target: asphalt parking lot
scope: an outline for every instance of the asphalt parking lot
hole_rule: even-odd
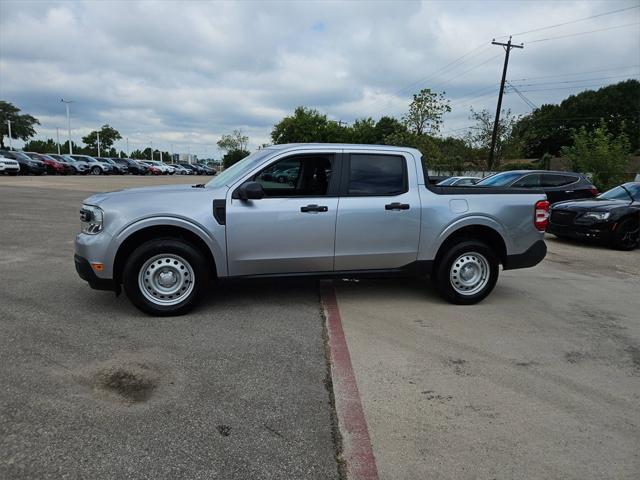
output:
[[[329,393],[324,385],[327,375],[322,332],[323,328],[316,283],[257,283],[217,287],[203,306],[189,316],[167,319],[152,318],[137,311],[124,296],[90,290],[75,274],[72,242],[78,229],[78,208],[90,182],[97,191],[105,181],[125,184],[186,180],[147,177],[51,178],[18,177],[1,180],[21,182],[87,182],[63,189],[0,186],[1,235],[0,270],[4,279],[0,296],[0,478],[114,478],[337,479]]]
[[[74,273],[72,241],[78,229],[78,206],[92,192],[149,184],[206,181],[195,177],[0,177],[0,270],[3,280],[0,298],[0,478],[269,478],[322,479],[338,478],[318,283],[311,281],[277,281],[217,285],[203,305],[186,317],[157,319],[138,312],[124,297],[89,289]],[[337,300],[380,479],[639,478],[640,466],[640,251],[621,252],[551,239],[547,259],[534,269],[503,272],[494,293],[479,306],[459,307],[446,304],[421,282],[410,280],[336,282]]]

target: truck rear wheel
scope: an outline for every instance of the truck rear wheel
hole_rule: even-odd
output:
[[[433,278],[435,288],[443,298],[451,303],[462,305],[468,305],[478,303],[489,295],[495,286],[499,273],[499,261],[494,252],[485,243],[475,240],[465,240],[451,246],[437,263]]]
[[[147,242],[135,249],[126,262],[123,274],[123,286],[128,297],[135,306],[146,313],[157,316],[175,316],[185,314],[197,304],[208,280],[207,261],[201,252],[190,244],[176,239],[159,239]]]

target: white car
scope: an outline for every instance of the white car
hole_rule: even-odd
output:
[[[7,158],[3,156],[0,156],[0,174],[8,174],[14,176],[18,174],[20,170],[19,163],[15,160]]]
[[[170,165],[175,169],[175,173],[181,175],[188,175],[193,173],[188,169],[178,164],[173,164],[175,165]]]

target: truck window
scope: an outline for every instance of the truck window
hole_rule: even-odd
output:
[[[397,195],[407,191],[406,159],[401,156],[370,154],[351,154],[349,165],[348,195],[359,196],[376,196]]]
[[[334,159],[333,155],[303,156],[288,157],[277,162],[264,169],[254,177],[254,181],[261,184],[267,197],[276,197],[323,196],[327,194],[333,168]]]

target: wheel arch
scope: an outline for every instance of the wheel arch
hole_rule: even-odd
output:
[[[439,246],[434,259],[436,266],[444,254],[451,246],[462,241],[469,240],[478,240],[486,243],[488,247],[495,251],[501,264],[504,265],[507,258],[507,246],[504,237],[496,229],[486,225],[480,224],[472,224],[463,226],[449,233]]]
[[[198,233],[184,226],[178,225],[157,224],[143,227],[129,233],[119,245],[114,258],[113,269],[113,279],[118,284],[122,284],[122,277],[126,260],[135,249],[142,244],[150,240],[162,238],[171,238],[184,240],[191,244],[200,251],[207,259],[209,266],[209,271],[212,278],[215,278],[218,274],[214,255],[206,240]]]

